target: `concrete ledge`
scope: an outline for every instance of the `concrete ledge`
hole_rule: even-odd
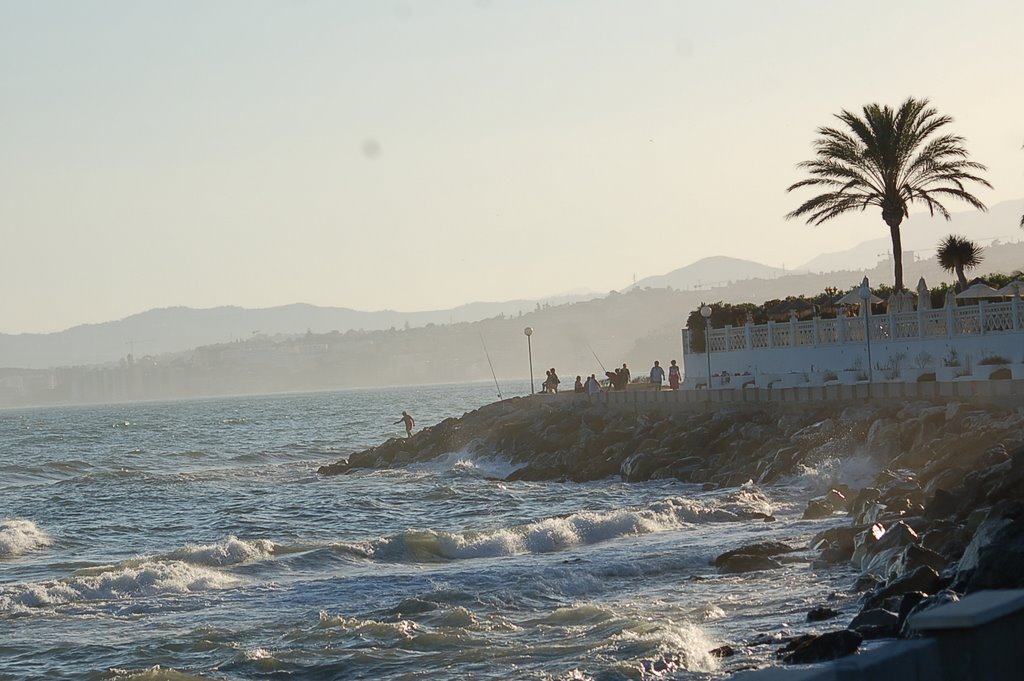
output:
[[[744,681],[982,681],[1024,678],[1019,660],[1019,649],[1024,637],[1024,590],[997,590],[974,593],[955,603],[950,603],[916,615],[911,619],[911,626],[926,636],[920,639],[892,641],[870,651],[819,665],[778,667],[738,673],[733,678]]]
[[[946,604],[918,614],[910,620],[910,627],[922,633],[935,630],[960,629],[975,628],[1024,609],[1024,590],[992,590],[978,592],[959,602]]]

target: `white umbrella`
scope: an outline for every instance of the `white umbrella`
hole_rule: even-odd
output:
[[[957,300],[974,300],[988,298],[996,298],[1001,297],[1001,293],[992,287],[980,282],[971,286],[955,296]]]
[[[860,295],[860,290],[856,288],[851,291],[839,299],[835,301],[834,305],[842,305],[861,304],[864,302]],[[870,297],[870,302],[873,304],[877,304],[884,301],[880,298],[872,293]]]
[[[1020,280],[1015,280],[998,290],[998,294],[1007,297],[1014,297],[1012,296],[1024,297],[1024,281]]]

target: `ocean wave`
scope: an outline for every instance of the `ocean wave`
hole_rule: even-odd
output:
[[[608,646],[615,648],[620,655],[644,659],[644,670],[669,675],[679,668],[691,672],[712,673],[719,668],[718,661],[710,652],[714,646],[700,628],[690,623],[675,623],[671,621],[648,620],[635,623],[610,640]]]
[[[231,535],[221,542],[205,545],[189,545],[158,557],[161,560],[179,561],[195,565],[215,567],[222,567],[263,560],[275,554],[276,544],[266,539],[243,540]]]
[[[130,670],[118,668],[112,668],[100,678],[111,681],[202,681],[209,677],[196,676],[177,671],[171,668],[165,668],[158,665],[144,670]]]
[[[46,532],[42,530],[32,521],[21,519],[0,520],[0,558],[14,557],[52,544],[53,540]]]
[[[724,507],[717,502],[686,499],[678,497],[656,502],[645,508],[631,508],[606,511],[583,511],[545,519],[518,526],[487,531],[444,532],[431,529],[414,530],[360,544],[340,544],[336,549],[369,559],[399,562],[430,562],[556,552],[624,537],[648,534],[675,529],[687,524],[737,521],[749,516],[753,507],[770,508],[767,498],[755,490],[747,490],[733,498],[725,500]]]
[[[440,474],[451,473],[475,477],[503,479],[523,466],[514,464],[507,457],[497,456],[479,456],[463,451],[458,451],[421,463],[410,466],[410,470]]]
[[[16,584],[0,588],[0,612],[20,611],[87,602],[116,601],[133,598],[195,593],[224,589],[238,582],[236,578],[218,571],[177,561],[171,562],[144,562],[138,565],[124,565],[105,569],[96,568],[87,573],[58,580],[25,584]]]

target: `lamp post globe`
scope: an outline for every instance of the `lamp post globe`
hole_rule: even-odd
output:
[[[524,334],[527,338],[528,342],[528,347],[529,363],[531,387],[531,395],[535,394],[532,361],[532,352],[531,337],[534,331],[533,327],[524,327]]]

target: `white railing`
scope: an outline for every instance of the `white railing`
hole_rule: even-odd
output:
[[[1024,304],[1016,298],[1010,301],[991,304],[982,302],[977,305],[897,313],[874,314],[867,317],[816,319],[809,321],[770,322],[766,324],[712,329],[709,337],[711,351],[716,353],[767,348],[840,345],[850,343],[863,344],[867,327],[872,342],[884,342],[896,340],[1003,334],[1024,331]],[[693,353],[691,340],[686,349],[687,353]]]

